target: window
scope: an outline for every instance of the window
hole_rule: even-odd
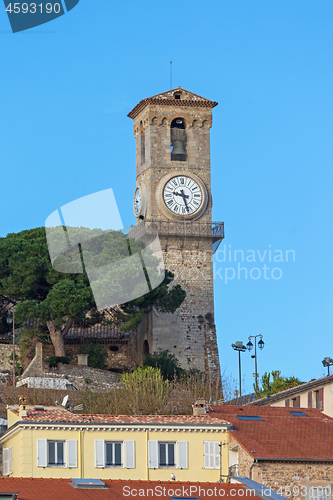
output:
[[[263,421],[263,418],[257,415],[237,415],[237,418],[241,420],[258,421]]]
[[[168,442],[148,441],[148,465],[149,469],[168,468],[188,469],[188,441]]]
[[[62,441],[48,441],[48,466],[63,466],[65,465],[64,458],[64,442]]]
[[[299,417],[307,417],[309,416],[305,413],[301,411],[290,411],[289,413],[294,416]]]
[[[117,467],[122,466],[122,443],[120,442],[105,442],[105,456],[106,458],[105,463],[106,467],[119,466]]]
[[[219,469],[220,467],[221,446],[221,442],[211,441],[205,441],[204,444],[204,468],[207,469]]]
[[[301,406],[300,403],[300,396],[296,396],[296,397],[291,399],[292,403],[292,407],[297,408]]]
[[[99,440],[95,440],[95,467],[97,468],[114,467],[135,468],[135,441],[126,441],[122,442],[118,441],[113,442],[109,441]]]
[[[14,448],[10,447],[8,448],[4,448],[3,451],[3,476],[7,476],[13,473],[13,449]]]
[[[320,410],[323,411],[324,409],[324,388],[317,389],[319,390],[314,391],[315,397],[315,407]]]
[[[58,467],[77,468],[77,440],[58,441],[54,440],[37,439],[37,467]]]
[[[175,467],[175,443],[159,443],[159,467]]]

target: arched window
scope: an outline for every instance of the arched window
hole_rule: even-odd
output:
[[[186,151],[187,141],[185,126],[185,122],[183,118],[177,116],[171,123],[171,161],[187,161],[187,155]]]

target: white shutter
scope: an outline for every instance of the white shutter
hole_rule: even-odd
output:
[[[67,467],[70,468],[77,468],[77,440],[68,440],[67,443]]]
[[[104,468],[105,466],[105,444],[104,440],[95,440],[95,467],[98,468]]]
[[[158,467],[158,441],[148,441],[148,468],[153,469],[159,468]]]
[[[128,468],[135,468],[135,441],[133,441],[127,440],[129,441],[125,441],[125,467]]]
[[[214,455],[215,448],[215,444],[214,442],[210,442],[209,445],[209,468],[212,469],[214,468],[215,462],[215,453]]]
[[[205,469],[209,468],[210,463],[209,458],[209,442],[205,441],[204,444],[204,467]]]
[[[216,469],[220,469],[221,451],[221,449],[220,442],[215,442],[215,459],[214,468]]]
[[[178,444],[178,468],[183,469],[187,469],[188,467],[188,442],[186,441],[179,441]]]
[[[220,446],[220,442],[212,441],[205,441],[204,444],[204,468],[209,469],[219,469],[220,467],[220,453],[221,455]]]
[[[37,467],[47,467],[47,440],[45,439],[37,439]]]
[[[12,474],[13,472],[13,447],[9,447],[8,450],[8,454],[9,470],[9,474]]]
[[[3,474],[4,476],[8,476],[9,474],[9,448],[4,448],[3,451]]]

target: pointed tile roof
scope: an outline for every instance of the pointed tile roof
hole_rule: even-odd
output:
[[[140,101],[132,110],[127,116],[133,119],[149,104],[172,106],[191,107],[202,107],[211,108],[215,107],[218,103],[205,98],[180,87],[146,98]],[[176,99],[174,94],[180,94],[180,98]]]

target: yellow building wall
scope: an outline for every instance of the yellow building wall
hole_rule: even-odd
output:
[[[15,436],[3,443],[3,447],[13,446],[13,477],[76,478],[123,479],[142,480],[169,480],[173,471],[178,481],[218,481],[220,477],[220,469],[204,469],[204,441],[218,441],[222,443],[222,475],[228,475],[228,458],[227,433],[183,431],[119,431],[89,430],[83,431],[42,429],[44,430],[22,430]],[[37,467],[37,439],[58,440],[77,440],[78,458],[77,468],[57,467]],[[148,469],[148,440],[155,441],[165,441],[169,442],[188,441],[188,469],[166,468]],[[95,468],[95,440],[118,441],[130,440],[135,441],[135,468],[115,467]]]
[[[11,427],[13,425],[18,421],[22,419],[17,415],[13,413],[10,409],[7,409],[7,428]]]

